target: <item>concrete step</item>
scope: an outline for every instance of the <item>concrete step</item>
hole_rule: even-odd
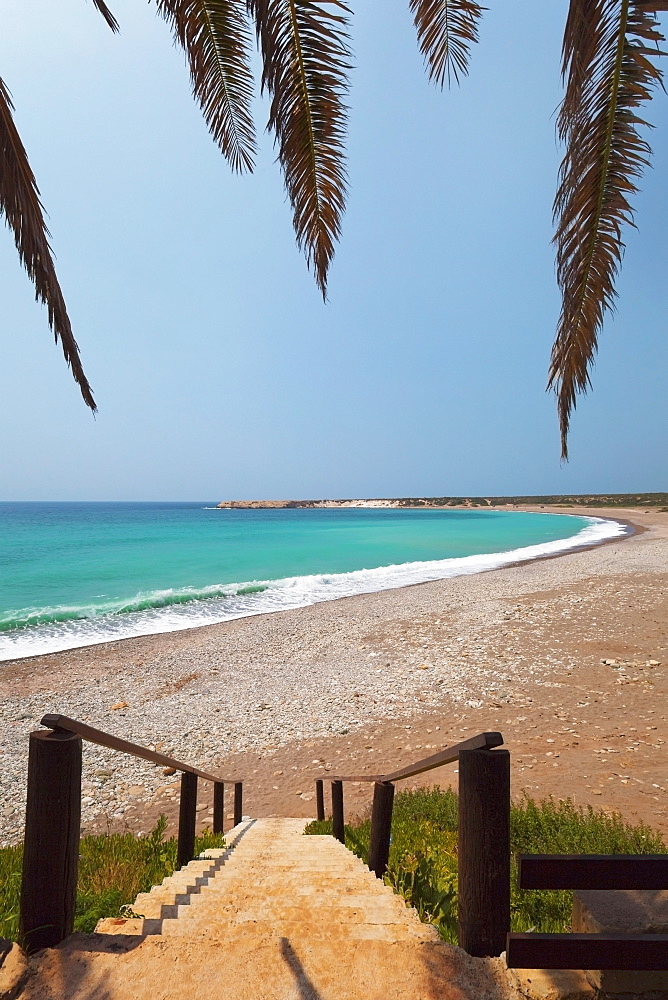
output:
[[[238,933],[224,939],[166,939],[156,935],[140,939],[132,936],[74,935],[56,949],[47,949],[33,960],[30,974],[19,1000],[258,1000],[520,1000],[520,995],[504,986],[500,960],[472,959],[460,950],[437,941],[335,936],[301,937],[303,928],[284,926],[280,934],[268,933],[263,926],[258,934]]]
[[[398,922],[389,922],[345,921],[341,918],[331,926],[318,926],[316,921],[301,914],[293,914],[293,919],[272,918],[267,920],[209,923],[191,928],[191,933],[184,935],[182,927],[176,927],[177,921],[169,920],[163,921],[159,933],[165,941],[178,939],[215,941],[225,948],[233,939],[251,936],[259,940],[270,938],[296,940],[304,942],[378,940],[398,943],[406,941],[419,942],[431,942],[440,940],[436,929],[425,924],[419,924],[415,927]],[[147,934],[150,928],[144,928],[143,933]],[[310,923],[311,927],[305,928],[305,923]]]
[[[421,923],[416,913],[332,837],[303,837],[304,819],[245,821],[227,835],[225,848],[210,851],[135,899],[134,912],[141,916],[100,921],[96,935],[73,935],[60,946],[35,957],[20,1000],[209,1000],[494,1000],[521,1000],[509,986],[499,960],[476,960],[440,941],[435,927]]]

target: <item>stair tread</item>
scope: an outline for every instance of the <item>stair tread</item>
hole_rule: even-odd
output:
[[[138,895],[131,910],[138,916],[100,920],[96,935],[73,935],[58,947],[39,953],[19,1000],[182,1000],[186,995],[202,1000],[246,1000],[248,996],[262,1000],[415,1000],[478,1000],[496,997],[496,972],[489,966],[440,941],[436,928],[419,921],[418,914],[333,837],[303,837],[304,819],[245,821],[226,835],[226,847],[209,851],[147,892]]]

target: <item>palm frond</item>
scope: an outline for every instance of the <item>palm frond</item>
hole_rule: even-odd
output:
[[[252,114],[253,80],[250,64],[251,32],[245,0],[158,0],[157,9],[169,24],[177,41],[183,46],[188,59],[193,93],[201,106],[205,119],[214,139],[234,169],[240,171],[253,169],[256,149],[255,132]]]
[[[479,21],[485,8],[475,0],[410,0],[410,10],[413,15],[421,52],[426,60],[430,80],[443,87],[446,81],[450,84],[452,76],[458,84],[460,75],[467,75],[471,44],[478,41]]]
[[[299,247],[304,250],[309,267],[313,267],[317,283],[326,298],[328,271],[340,233],[346,195],[345,142],[347,111],[344,100],[349,85],[350,53],[348,42],[348,18],[352,11],[340,0],[248,0],[248,8],[254,19],[263,58],[262,88],[268,91],[271,101],[268,129],[274,133],[286,187],[293,211],[293,221]]]
[[[118,22],[107,6],[104,0],[92,0],[95,7],[102,15],[113,32],[119,32],[119,26]]]
[[[562,308],[550,364],[548,385],[557,395],[563,460],[568,458],[567,442],[570,418],[578,396],[591,385],[590,375],[605,314],[615,306],[615,283],[624,253],[623,226],[635,224],[631,198],[637,191],[636,182],[650,162],[651,149],[638,129],[649,124],[638,115],[638,108],[651,99],[653,89],[662,84],[662,75],[652,58],[664,54],[657,46],[664,40],[655,14],[668,9],[668,0],[571,0],[563,44],[563,71],[567,87],[558,120],[558,134],[566,146],[555,202],[557,276],[562,295]]]
[[[9,91],[0,78],[0,211],[13,233],[20,259],[34,285],[36,299],[46,305],[49,325],[53,331],[56,341],[60,340],[64,355],[87,405],[95,412],[96,406],[89,383],[84,373],[62,293],[57,277],[37,185],[13,119],[13,105]]]

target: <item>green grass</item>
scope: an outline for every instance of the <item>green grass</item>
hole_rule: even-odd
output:
[[[23,844],[0,848],[0,937],[8,938],[14,940],[18,940],[18,916],[23,848]]]
[[[130,907],[138,893],[147,891],[176,870],[177,842],[175,838],[163,839],[167,820],[162,815],[155,828],[146,835],[138,837],[130,833],[93,835],[81,837],[75,923],[75,931],[91,932],[100,918],[122,915],[123,909]],[[0,937],[19,940],[18,923],[23,846],[17,845],[0,849]],[[204,831],[195,841],[195,854],[210,848],[223,846],[223,836]]]
[[[660,853],[666,850],[662,835],[643,824],[629,825],[617,814],[610,815],[590,807],[582,809],[569,800],[557,801],[550,799],[537,802],[528,798],[511,807],[511,928],[517,931],[563,932],[570,929],[572,893],[563,891],[518,890],[516,857],[518,853],[629,854]],[[457,846],[458,798],[456,792],[434,788],[396,793],[395,797],[389,865],[385,880],[417,910],[422,920],[435,924],[444,940],[457,942]],[[345,827],[346,846],[367,863],[371,822],[366,818]],[[305,832],[312,834],[331,833],[331,820],[310,823]]]

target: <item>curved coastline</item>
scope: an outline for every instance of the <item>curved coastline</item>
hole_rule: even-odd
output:
[[[0,637],[0,662],[9,662],[132,639],[204,628],[240,619],[294,610],[316,604],[420,585],[426,583],[524,565],[539,560],[551,559],[622,540],[647,529],[630,521],[597,514],[522,508],[517,513],[538,513],[577,518],[588,523],[573,536],[501,552],[384,566],[368,570],[232,584],[227,588],[211,588],[224,592],[190,599],[176,594],[173,601],[143,610],[77,620],[77,628],[65,629],[57,623],[50,625],[37,625]],[[608,530],[601,535],[603,525],[608,525]]]
[[[515,795],[570,797],[585,808],[592,803],[668,830],[668,800],[657,790],[668,782],[659,739],[665,729],[668,682],[668,513],[636,507],[587,509],[581,513],[625,523],[624,544],[601,544],[490,571],[329,601],[275,615],[257,615],[225,623],[98,644],[1,664],[0,745],[6,782],[0,792],[0,843],[15,843],[22,836],[29,736],[46,712],[61,712],[146,746],[165,741],[172,756],[247,776],[248,811],[256,815],[313,816],[312,781],[334,765],[348,773],[376,773],[380,758],[397,767],[475,732],[501,730],[513,754]],[[150,830],[163,811],[175,835],[178,821],[178,782],[142,762],[91,745],[84,757],[84,780],[96,789],[81,814],[86,830]],[[370,808],[366,783],[350,789],[352,813]],[[429,772],[438,783],[451,781],[450,772]],[[609,757],[610,746],[629,756]],[[97,778],[100,767],[112,776]]]

